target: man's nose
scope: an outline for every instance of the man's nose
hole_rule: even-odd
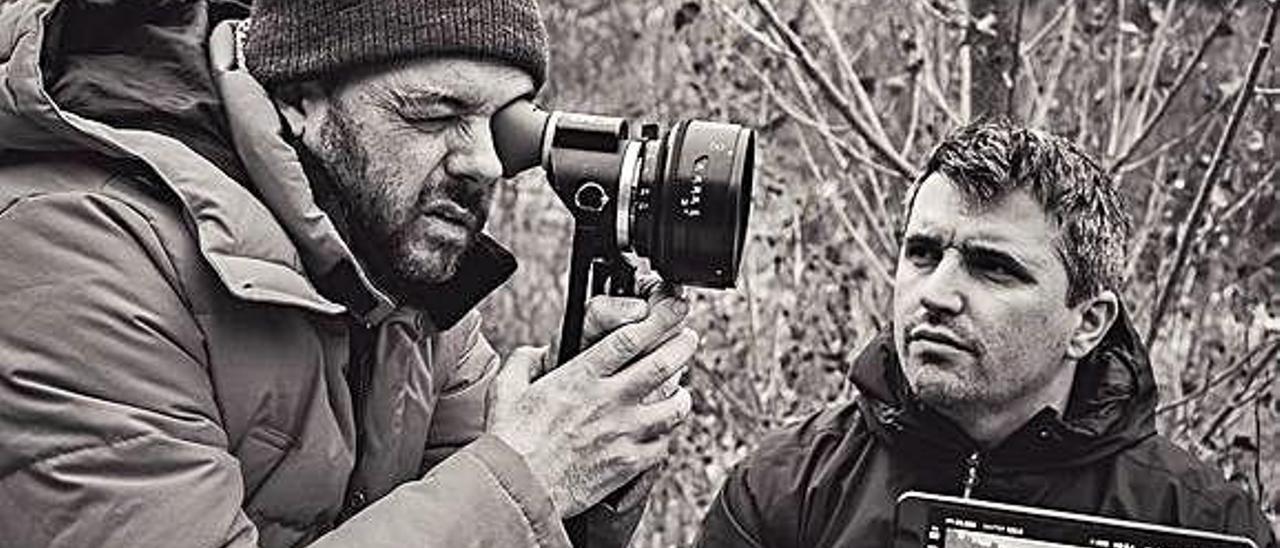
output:
[[[502,176],[503,170],[494,145],[488,117],[469,123],[465,134],[455,140],[446,159],[446,170],[452,177],[483,183],[492,183]]]
[[[963,311],[965,306],[965,298],[963,292],[963,288],[965,272],[957,253],[953,252],[947,252],[933,270],[927,273],[920,288],[919,297],[920,302],[928,312],[937,314],[956,315]]]

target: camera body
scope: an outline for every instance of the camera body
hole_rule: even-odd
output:
[[[634,136],[627,119],[540,109],[527,99],[519,99],[494,114],[491,124],[496,152],[508,177],[540,164],[545,169],[549,183],[575,220],[567,304],[560,341],[558,363],[565,363],[579,351],[588,286],[591,294],[634,295],[636,265],[631,256],[648,258],[653,269],[667,282],[713,288],[729,288],[735,284],[745,238],[755,174],[755,131],[742,126],[693,120],[679,121],[664,135],[656,124],[644,124]]]
[[[657,124],[643,124],[633,136],[630,123],[622,118],[543,110],[526,100],[518,100],[496,114],[492,123],[496,149],[507,177],[539,164],[545,169],[550,184],[575,219],[575,247],[581,236],[583,251],[603,261],[625,260],[624,253],[648,258],[652,266],[665,280],[681,284],[724,289],[734,285],[745,237],[754,177],[755,132],[742,126],[694,120],[679,121],[664,135]]]

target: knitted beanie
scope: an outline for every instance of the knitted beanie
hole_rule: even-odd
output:
[[[545,78],[547,59],[546,30],[535,0],[256,0],[253,4],[244,50],[245,62],[250,73],[265,85],[320,79],[339,74],[344,70],[398,60],[441,55],[452,55],[503,62],[527,71],[534,79],[535,87],[540,87]]]

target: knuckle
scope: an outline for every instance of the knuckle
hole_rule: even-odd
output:
[[[625,327],[616,331],[611,334],[612,348],[619,354],[628,357],[636,355],[643,351],[644,347],[634,330]]]
[[[602,297],[594,297],[587,301],[586,310],[584,316],[584,324],[590,326],[598,326],[602,324],[603,316],[603,307]]]
[[[649,372],[649,376],[648,380],[650,385],[659,385],[663,383],[670,377],[676,366],[663,353],[657,353],[651,356],[652,366]]]
[[[634,470],[640,468],[643,463],[643,458],[636,445],[628,444],[621,448],[612,460],[615,467],[624,470]]]

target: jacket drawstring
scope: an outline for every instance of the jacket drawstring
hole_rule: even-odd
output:
[[[967,469],[966,476],[963,483],[963,498],[971,498],[972,493],[979,480],[980,453],[975,451],[967,457],[966,462]]]

